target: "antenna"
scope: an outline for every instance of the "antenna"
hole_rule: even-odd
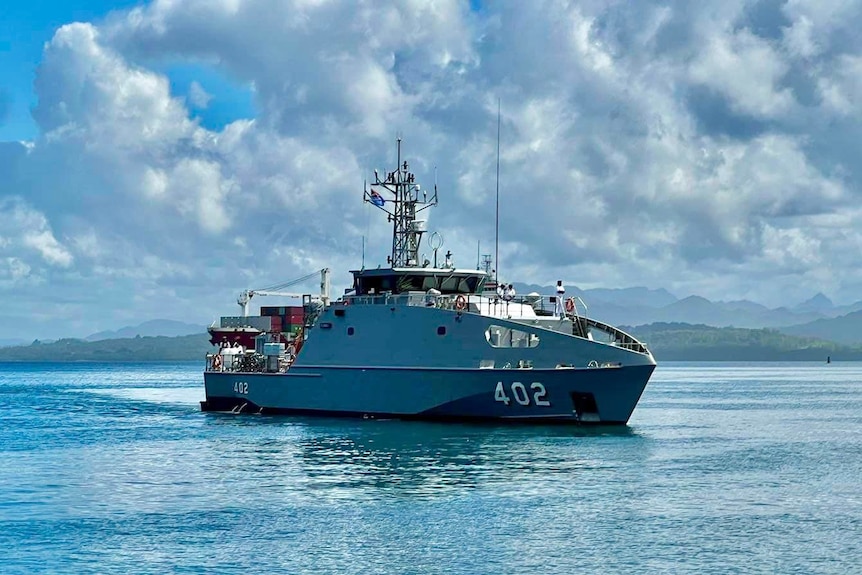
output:
[[[497,141],[496,181],[496,209],[495,232],[495,260],[496,264],[495,275],[495,283],[498,283],[498,272],[500,267],[499,256],[499,183],[500,161],[500,119],[501,101],[498,96]]]
[[[434,268],[437,269],[437,252],[439,248],[443,245],[444,241],[442,235],[435,231],[432,234],[429,240],[429,244],[434,253]]]
[[[418,267],[422,265],[419,256],[420,243],[427,230],[427,220],[416,218],[417,214],[429,208],[437,205],[437,194],[436,185],[433,195],[429,198],[416,181],[415,176],[410,170],[407,161],[402,158],[402,141],[400,135],[396,140],[396,170],[386,172],[382,180],[380,172],[374,171],[375,179],[363,193],[363,199],[387,214],[387,221],[393,224],[392,251],[387,260],[393,268]]]

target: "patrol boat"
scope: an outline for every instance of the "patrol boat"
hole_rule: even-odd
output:
[[[202,410],[241,413],[325,415],[434,420],[485,420],[585,424],[627,424],[657,364],[645,345],[620,329],[585,316],[581,300],[536,294],[516,295],[511,291],[485,289],[492,279],[490,271],[454,268],[449,253],[442,267],[420,258],[420,245],[428,227],[417,215],[438,203],[436,185],[430,195],[422,189],[401,157],[401,143],[398,139],[396,169],[374,180],[363,192],[364,200],[385,213],[393,226],[391,254],[385,268],[353,270],[353,287],[335,301],[330,298],[329,269],[321,270],[321,293],[303,295],[301,329],[287,333],[258,335],[254,350],[230,345],[208,355],[204,376],[206,400],[201,402]]]

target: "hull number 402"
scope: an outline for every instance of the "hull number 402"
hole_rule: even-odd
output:
[[[532,392],[532,397],[523,383],[516,381],[511,384],[510,389],[511,395],[515,402],[522,406],[528,406],[532,404],[536,406],[551,406],[550,402],[547,398],[547,393],[544,386],[541,382],[532,382],[529,387]],[[509,406],[511,399],[502,381],[498,382],[495,391],[495,400]]]
[[[248,394],[248,382],[235,382],[233,388],[233,392],[240,394]]]

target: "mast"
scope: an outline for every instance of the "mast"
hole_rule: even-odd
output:
[[[500,266],[499,257],[499,183],[500,161],[500,115],[501,101],[498,97],[497,140],[496,180],[496,208],[495,231],[495,284],[498,284],[499,270]]]
[[[390,180],[394,185],[396,199],[395,203],[394,226],[392,246],[392,252],[390,260],[393,267],[405,267],[416,264],[418,260],[418,248],[419,238],[412,224],[415,220],[415,203],[412,197],[410,186],[414,179],[414,175],[408,171],[408,165],[405,159],[402,167],[401,158],[401,140],[400,137],[397,141],[397,170],[390,174]]]
[[[370,188],[364,191],[364,199],[388,214],[390,220],[393,224],[392,251],[387,261],[393,268],[418,267],[423,264],[419,260],[419,248],[422,235],[427,229],[426,220],[417,220],[416,215],[422,211],[437,204],[437,190],[435,185],[432,197],[428,199],[427,194],[415,180],[415,175],[410,171],[406,160],[402,162],[401,151],[401,138],[397,138],[397,159],[396,170],[388,172],[382,181],[375,169],[374,173],[375,179]]]

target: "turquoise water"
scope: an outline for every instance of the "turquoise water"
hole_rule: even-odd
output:
[[[525,427],[201,414],[201,364],[108,364],[0,365],[0,571],[4,573],[718,573],[862,573],[862,364],[665,364],[658,369],[628,427],[620,429]]]

